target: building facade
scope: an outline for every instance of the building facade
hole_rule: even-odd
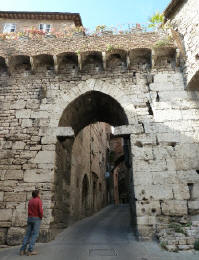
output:
[[[141,32],[123,35],[104,35],[100,37],[86,36],[59,38],[51,38],[5,39],[0,41],[0,83],[1,112],[0,143],[1,150],[0,157],[0,232],[3,243],[14,244],[14,238],[23,236],[26,218],[27,202],[30,197],[32,189],[39,188],[44,202],[45,214],[42,224],[41,236],[44,241],[50,239],[57,224],[64,223],[65,216],[71,212],[76,219],[87,215],[91,204],[93,212],[106,204],[103,195],[107,194],[103,173],[107,164],[105,158],[101,172],[97,165],[88,172],[88,158],[84,156],[82,147],[78,153],[78,148],[83,141],[80,132],[87,126],[99,122],[105,122],[114,127],[114,136],[122,138],[126,156],[125,163],[129,178],[129,200],[139,236],[143,238],[150,238],[172,222],[189,221],[197,221],[199,214],[198,194],[199,180],[199,164],[198,160],[199,146],[199,95],[197,90],[186,90],[185,76],[182,70],[183,59],[179,54],[179,47],[172,42],[164,47],[158,44],[162,37],[159,33]],[[108,142],[103,133],[103,142],[95,140],[99,146],[93,149],[93,156],[101,151],[104,158],[107,147],[102,149],[100,144]],[[88,192],[88,184],[101,190],[100,198],[96,203],[95,195]],[[81,171],[78,181],[76,176],[85,157],[85,169]],[[83,208],[76,203],[79,195],[82,202]],[[102,159],[98,155],[97,164]],[[80,193],[71,195],[75,190]],[[61,207],[66,212],[60,211]],[[102,125],[97,129],[103,129]]]
[[[8,12],[0,11],[0,33],[9,33],[13,32],[17,33],[32,29],[33,28],[37,30],[42,30],[40,31],[49,33],[53,31],[53,30],[57,32],[62,32],[71,28],[72,27],[78,27],[82,26],[82,23],[80,15],[75,13],[58,13],[32,12]]]
[[[185,76],[186,84],[188,89],[198,89],[199,71],[198,73],[199,63],[199,30],[198,26],[199,22],[199,4],[197,0],[176,0],[171,2],[165,11],[165,17],[167,21],[169,20],[174,32],[174,37],[176,37],[176,42],[184,48],[184,63],[183,69]]]

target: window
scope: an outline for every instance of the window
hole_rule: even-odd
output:
[[[4,26],[3,34],[4,33],[8,33],[17,31],[16,30],[16,24],[8,23],[7,22]]]
[[[41,24],[40,23],[39,28],[41,31],[49,33],[51,29],[51,25],[49,24]]]

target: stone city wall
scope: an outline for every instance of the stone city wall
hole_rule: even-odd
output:
[[[175,48],[157,49],[151,53],[143,49],[128,56],[122,56],[121,52],[108,52],[106,62],[98,56],[84,57],[84,62],[71,58],[65,60],[65,66],[60,65],[59,69],[48,59],[40,59],[38,63],[28,63],[27,59],[16,60],[12,55],[56,54],[69,51],[69,47],[62,43],[68,40],[56,41],[52,38],[48,43],[44,40],[39,46],[39,41],[32,46],[33,41],[2,42],[1,56],[8,58],[5,63],[1,58],[0,91],[0,149],[0,225],[1,243],[15,244],[17,239],[23,235],[26,222],[27,203],[33,189],[38,187],[41,191],[41,197],[44,203],[44,217],[41,231],[43,240],[50,239],[50,231],[54,221],[55,204],[59,201],[56,195],[56,180],[57,176],[56,161],[58,154],[56,143],[64,140],[64,135],[70,139],[75,134],[65,122],[72,122],[76,133],[87,124],[99,120],[86,103],[79,103],[71,108],[73,101],[78,99],[87,102],[98,99],[98,104],[103,101],[100,96],[108,101],[103,103],[100,110],[91,102],[92,106],[100,113],[101,118],[106,118],[106,122],[115,126],[115,135],[130,137],[133,166],[133,186],[135,193],[137,226],[140,236],[147,238],[173,221],[177,221],[183,217],[192,220],[197,220],[199,212],[198,190],[199,186],[199,163],[197,158],[199,151],[199,111],[199,92],[185,91],[183,75],[176,63]],[[130,36],[128,41],[123,42],[123,46],[128,42],[125,50],[129,50],[129,45],[136,47],[148,47],[153,45],[153,34],[148,34],[146,42],[143,35]],[[96,50],[105,49],[106,45],[99,39]],[[77,41],[71,51],[77,51],[81,46],[81,41]],[[69,155],[70,141],[66,140],[66,159]],[[89,93],[95,93],[90,99],[83,99]],[[70,108],[62,121],[62,115],[66,108]],[[81,110],[86,111],[81,118]],[[95,50],[94,45],[87,48]],[[66,164],[67,174],[70,170]],[[63,130],[69,132],[63,134]],[[128,36],[118,36],[122,38]]]
[[[117,35],[91,36],[81,36],[62,38],[46,38],[43,36],[38,36],[38,38],[30,39],[26,39],[22,38],[18,40],[0,40],[0,56],[4,57],[8,57],[18,55],[24,55],[33,56],[41,54],[45,54],[56,55],[63,53],[72,52],[76,53],[90,51],[107,51],[110,49],[123,49],[127,51],[136,48],[152,48],[155,42],[159,40],[161,37],[158,33],[150,33],[125,34]]]
[[[198,73],[199,69],[199,32],[198,34],[199,28],[199,7],[198,0],[185,0],[187,1],[182,1],[182,3],[178,9],[170,14],[169,18],[174,30],[178,31],[185,48],[186,57],[185,66],[184,72],[187,79],[187,85],[195,89],[198,85],[198,78],[194,80],[194,76]],[[192,81],[193,78],[193,83]]]

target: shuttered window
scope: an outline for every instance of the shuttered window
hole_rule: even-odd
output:
[[[51,29],[51,25],[49,24],[40,24],[39,27],[39,29],[43,31],[48,33],[48,31],[49,33]]]
[[[16,24],[8,23],[7,22],[4,26],[3,33],[8,33],[17,31],[16,30]]]

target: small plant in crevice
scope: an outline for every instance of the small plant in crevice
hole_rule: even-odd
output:
[[[185,224],[184,227],[191,227],[192,226],[192,222],[189,222]]]
[[[108,44],[106,48],[106,51],[109,52],[113,51],[114,49],[114,47],[110,44]]]
[[[157,41],[156,41],[153,47],[156,48],[165,47],[171,44],[172,42],[171,43],[171,38],[169,37],[165,37],[161,39]]]
[[[184,229],[183,228],[181,224],[177,223],[170,223],[168,227],[172,229],[177,233],[181,233],[185,235],[186,234]]]
[[[108,27],[105,25],[100,25],[96,26],[96,32],[102,32]]]
[[[160,244],[161,248],[166,250],[167,248],[168,242],[166,241],[161,241]]]

